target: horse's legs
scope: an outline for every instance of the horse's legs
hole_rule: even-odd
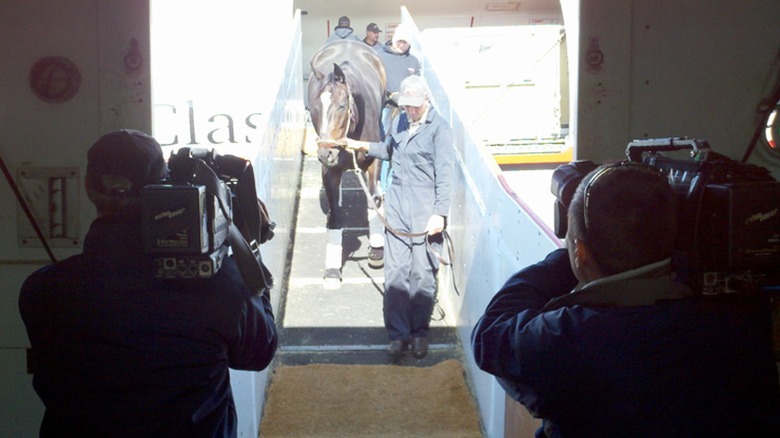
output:
[[[326,195],[329,210],[327,218],[327,229],[339,229],[343,228],[343,215],[341,207],[341,182],[344,170],[344,168],[323,166],[322,171],[322,180]]]
[[[331,278],[340,279],[340,270],[342,266],[342,229],[327,229],[327,236],[325,278]]]
[[[325,262],[326,266],[326,276],[334,274],[332,270],[340,271],[342,264],[342,235],[343,221],[342,208],[340,204],[340,190],[343,168],[323,166],[322,171],[322,179],[325,190],[329,208],[327,220],[327,235],[326,258]]]

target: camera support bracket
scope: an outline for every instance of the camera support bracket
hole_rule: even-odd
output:
[[[642,155],[645,152],[670,151],[675,151],[687,149],[691,149],[691,157],[695,157],[704,149],[709,150],[711,149],[708,142],[704,140],[685,137],[672,137],[668,138],[662,138],[634,140],[627,144],[626,154],[630,161],[641,161]]]

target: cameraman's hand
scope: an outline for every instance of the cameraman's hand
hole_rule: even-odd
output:
[[[445,221],[443,216],[438,215],[434,214],[429,219],[426,228],[426,232],[430,235],[435,235],[441,233],[444,228]]]
[[[351,139],[347,138],[345,148],[355,151],[369,151],[369,142],[356,140]]]

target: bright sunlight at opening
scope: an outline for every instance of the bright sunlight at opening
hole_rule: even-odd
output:
[[[267,62],[268,59],[279,59],[277,53],[283,46],[273,42],[287,39],[289,22],[272,22],[271,17],[285,16],[268,12],[269,8],[290,8],[289,2],[266,2],[246,0],[199,1],[184,0],[151,0],[152,95],[154,104],[154,135],[167,150],[185,146],[215,149],[222,154],[247,155],[253,146],[261,141],[268,111],[267,103],[272,102],[276,88],[270,85],[278,84],[282,69]]]

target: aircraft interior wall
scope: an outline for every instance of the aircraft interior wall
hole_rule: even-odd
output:
[[[774,102],[765,102],[779,73],[780,4],[777,0],[713,1],[705,5],[696,0],[625,1],[621,0],[572,0],[527,2],[540,8],[535,12],[485,13],[483,1],[465,1],[465,8],[443,13],[440,2],[409,1],[408,15],[399,5],[370,12],[349,2],[336,2],[344,8],[317,6],[321,0],[289,0],[293,8],[307,9],[310,14],[300,17],[300,33],[289,42],[297,55],[287,61],[281,90],[267,103],[268,125],[254,160],[259,177],[258,190],[277,214],[278,236],[290,231],[305,119],[303,89],[311,54],[320,46],[340,15],[349,15],[359,36],[370,20],[388,29],[407,19],[420,30],[419,50],[425,55],[426,29],[445,27],[502,26],[557,21],[565,26],[568,65],[569,139],[579,159],[623,159],[626,143],[637,138],[689,136],[708,140],[716,152],[740,159],[761,119],[756,109]],[[59,260],[79,251],[82,239],[95,213],[82,191],[87,149],[100,134],[123,126],[152,131],[152,91],[149,63],[126,63],[126,55],[150,58],[149,4],[132,0],[70,0],[66,8],[58,0],[10,0],[0,4],[0,52],[5,60],[0,86],[0,155],[16,179],[20,168],[34,168],[43,177],[54,177],[77,199],[62,214],[72,220],[52,252]],[[458,154],[458,169],[451,232],[457,248],[454,280],[461,294],[455,294],[450,279],[444,280],[448,291],[444,303],[463,340],[468,340],[471,328],[498,287],[510,275],[561,244],[523,199],[522,191],[512,191],[491,156],[475,143],[449,96],[431,57],[424,56],[423,72],[434,88],[435,98],[454,129]],[[0,182],[0,367],[0,436],[36,436],[43,408],[32,388],[27,366],[28,341],[17,308],[18,290],[28,274],[49,260],[43,248],[19,237],[24,221],[8,183]],[[65,102],[51,103],[40,99],[30,87],[31,66],[44,56],[64,56],[80,69],[78,92]],[[469,371],[488,437],[503,437],[506,412],[504,394],[492,377],[477,370],[469,358]],[[265,375],[236,375],[236,380],[253,387],[242,395],[256,417],[261,414],[256,388],[264,383]],[[780,179],[780,159],[758,146],[749,161],[767,167]],[[288,241],[279,237],[264,252],[281,274]],[[260,421],[255,417],[243,424],[244,431],[252,431]],[[38,182],[27,181],[27,190],[46,192]],[[278,34],[258,44],[280,43]],[[293,12],[278,19],[295,19]],[[471,348],[463,344],[468,359]]]
[[[61,260],[80,251],[83,238],[96,214],[83,189],[87,150],[101,134],[120,128],[137,129],[154,134],[150,36],[150,6],[149,2],[74,0],[67,4],[46,0],[4,2],[0,7],[0,52],[6,57],[0,89],[0,154],[21,195],[27,199],[46,236],[54,259]],[[258,193],[265,200],[278,227],[274,239],[263,245],[264,262],[280,277],[284,268],[301,161],[300,147],[305,133],[305,119],[302,96],[299,18],[292,13],[290,3],[277,3],[266,11],[268,22],[284,23],[282,34],[265,35],[261,40],[274,38],[284,56],[255,73],[273,88],[261,105],[263,116],[252,151],[242,151],[241,155],[253,161]],[[5,178],[0,185],[0,275],[2,286],[0,305],[0,436],[37,436],[44,406],[32,390],[28,339],[16,304],[21,283],[31,272],[51,261],[18,205],[14,192]],[[236,402],[241,413],[238,426],[243,436],[255,435],[259,426],[268,371],[258,373],[231,371]],[[34,67],[40,59],[49,62],[40,72]],[[252,47],[259,47],[262,41],[249,41]],[[195,60],[208,61],[207,52]],[[277,289],[273,305],[280,303]],[[209,149],[213,144],[195,144]],[[173,137],[163,137],[161,143]]]

